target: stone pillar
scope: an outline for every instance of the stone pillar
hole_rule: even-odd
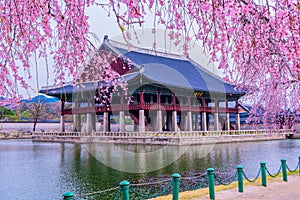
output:
[[[77,123],[77,119],[75,119],[79,117],[78,116],[77,114],[73,114],[73,132],[77,132],[76,123]]]
[[[226,115],[225,128],[225,130],[230,130],[230,115],[227,111]]]
[[[119,131],[123,132],[124,130],[125,132],[125,112],[124,111],[120,111],[119,114]]]
[[[91,113],[91,117],[92,121],[91,119],[92,125],[92,131],[96,131],[96,122],[97,124],[96,115],[95,113]]]
[[[176,111],[172,111],[172,131],[178,132],[176,131],[178,131],[177,122],[177,111],[175,110]]]
[[[93,127],[92,122],[92,113],[87,113],[86,118],[86,129],[88,134],[91,134],[92,132]]]
[[[78,127],[77,131],[80,132],[82,131],[82,123],[80,122],[82,122],[81,118],[81,114],[78,114]]]
[[[196,131],[201,131],[201,127],[199,123],[201,117],[199,113],[197,113],[196,118]]]
[[[207,123],[206,122],[207,114],[208,113],[204,112],[202,114],[202,131],[207,131]]]
[[[172,129],[172,114],[169,110],[167,113],[167,123],[166,121],[168,131],[171,131]]]
[[[148,118],[151,118],[149,119],[151,120],[147,119],[148,121],[147,125],[150,130],[153,131],[157,130],[157,113],[152,110],[149,110],[148,114]]]
[[[75,108],[76,110],[76,104],[78,103],[74,102],[72,105],[72,111],[73,115],[72,113],[73,121],[73,132],[77,132],[76,123],[77,123],[77,119],[75,118],[78,118],[78,114],[74,114]]]
[[[62,114],[60,118],[60,130],[61,132],[65,132],[65,116]]]
[[[110,130],[110,126],[109,128],[110,123],[109,118],[109,113],[108,112],[104,112],[103,115],[103,132],[109,132]]]
[[[73,114],[73,131],[76,132],[80,132],[81,131],[79,127],[80,126],[80,122],[79,119],[80,115],[78,114]]]
[[[186,121],[187,119],[186,124],[187,122],[187,128],[186,126],[187,129],[185,130],[189,131],[193,131],[192,126],[192,113],[193,112],[189,111],[187,113]]]
[[[236,106],[235,104],[236,110],[236,130],[240,130],[240,122],[239,107],[239,103],[237,98],[236,100]]]
[[[219,103],[218,99],[215,99],[215,106],[214,121],[214,129],[215,131],[219,131],[220,130],[219,127],[219,115],[218,111],[219,107]]]
[[[60,124],[60,128],[61,132],[65,132],[65,123],[64,110],[65,102],[63,101],[61,101],[61,111]]]
[[[162,110],[157,110],[157,113],[156,122],[157,120],[156,125],[156,131],[157,131],[161,132],[163,128],[163,123],[162,118],[163,120],[162,115]]]
[[[145,110],[141,109],[139,111],[139,132],[145,132],[145,122],[144,111]]]
[[[236,130],[240,130],[240,116],[238,112],[236,115]]]
[[[219,130],[219,115],[216,111],[214,114],[214,130],[217,131]]]
[[[181,112],[181,130],[182,130],[186,131],[187,129],[187,114],[185,112]]]

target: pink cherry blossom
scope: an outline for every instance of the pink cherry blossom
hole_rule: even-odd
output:
[[[152,34],[156,34],[156,25],[164,26],[169,32],[168,37],[187,54],[190,40],[200,40],[206,52],[219,68],[224,70],[225,80],[233,83],[247,91],[246,99],[253,103],[253,111],[260,109],[264,110],[265,119],[269,119],[284,109],[293,112],[299,109],[300,99],[300,66],[300,17],[299,2],[288,0],[239,0],[235,1],[229,0],[220,1],[180,0],[170,1],[156,0],[111,0],[103,5],[93,0],[38,0],[34,1],[14,0],[1,0],[0,9],[0,34],[1,38],[0,47],[0,76],[1,80],[0,89],[0,96],[6,96],[10,99],[18,99],[18,87],[28,87],[24,78],[20,75],[21,70],[31,78],[31,71],[34,66],[29,62],[30,58],[39,57],[47,57],[47,52],[51,52],[54,62],[55,81],[59,85],[65,81],[66,75],[73,75],[76,81],[81,78],[84,68],[92,62],[103,62],[109,58],[95,59],[96,49],[91,45],[90,40],[88,18],[85,13],[86,7],[97,6],[101,12],[109,11],[108,15],[114,14],[116,18],[116,24],[121,28],[120,32],[124,34],[124,38],[135,37],[135,29],[143,26],[147,15],[152,12],[154,29]],[[104,76],[96,77],[100,80],[114,80],[120,76],[107,66],[99,69]],[[120,81],[114,82],[116,88]],[[156,48],[155,41],[153,47]]]

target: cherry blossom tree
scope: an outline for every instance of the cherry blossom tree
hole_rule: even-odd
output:
[[[135,29],[142,26],[150,14],[152,18],[154,39],[156,29],[162,27],[169,31],[168,37],[187,54],[191,40],[197,40],[201,42],[206,52],[210,55],[211,61],[217,64],[219,68],[224,70],[226,81],[234,83],[237,87],[247,91],[247,96],[254,104],[253,111],[260,109],[264,110],[265,119],[285,109],[289,108],[292,112],[299,108],[300,52],[300,19],[299,2],[291,0],[176,0],[171,1],[157,0],[111,0],[104,2],[93,0],[1,0],[0,9],[0,32],[1,38],[0,47],[0,77],[1,81],[0,90],[0,96],[9,96],[17,99],[18,86],[27,87],[24,77],[20,77],[20,71],[25,71],[30,79],[32,66],[29,61],[30,59],[47,58],[47,51],[53,56],[56,80],[62,82],[68,74],[78,77],[83,68],[89,60],[90,51],[94,48],[90,41],[88,17],[85,13],[86,8],[92,6],[99,6],[99,12],[105,12],[116,17],[116,22],[127,41],[136,36]],[[154,40],[153,47],[157,45]],[[46,72],[49,66],[45,66]]]

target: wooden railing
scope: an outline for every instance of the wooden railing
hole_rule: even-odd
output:
[[[215,112],[216,108],[214,107],[206,107],[200,105],[196,105],[176,104],[177,105],[171,104],[163,104],[151,103],[147,102],[142,104],[141,103],[125,104],[115,104],[107,107],[107,106],[84,107],[74,108],[64,109],[63,114],[80,114],[90,112],[88,113],[103,112],[111,111],[130,110],[137,110],[141,109],[150,110],[157,110],[159,109],[169,111],[177,110],[178,111],[183,111],[204,112]],[[236,113],[238,109],[234,108],[230,108],[220,107],[218,108],[217,108],[217,112],[221,113],[225,113],[227,112],[232,113]]]

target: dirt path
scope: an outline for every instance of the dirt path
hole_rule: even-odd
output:
[[[267,187],[247,185],[244,189],[244,193],[238,193],[237,188],[233,189],[216,192],[216,200],[262,200],[260,199],[267,200],[300,200],[300,176],[294,175],[288,177],[288,182],[284,182],[281,178],[275,179],[272,182],[268,183]],[[209,199],[208,195],[206,195],[201,197],[193,198],[193,200],[208,199]]]

